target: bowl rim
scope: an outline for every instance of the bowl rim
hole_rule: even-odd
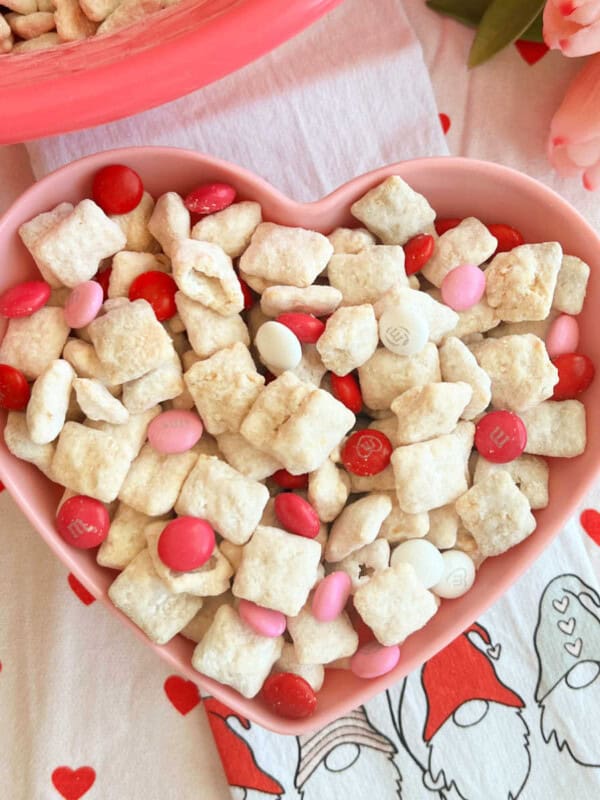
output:
[[[75,167],[97,166],[116,161],[126,161],[135,151],[159,157],[175,153],[186,157],[199,166],[218,169],[255,186],[276,200],[277,204],[289,211],[300,210],[311,211],[316,219],[321,210],[338,202],[338,195],[351,190],[355,193],[363,191],[392,174],[400,174],[410,182],[407,172],[417,171],[424,165],[431,167],[441,166],[464,175],[464,167],[487,173],[490,178],[516,181],[542,192],[548,202],[556,205],[562,214],[585,229],[587,234],[600,250],[600,237],[582,215],[556,192],[535,179],[509,167],[475,159],[448,156],[413,159],[394,163],[368,172],[349,180],[320,199],[308,202],[299,202],[289,198],[268,182],[249,170],[224,160],[183,148],[146,146],[114,149],[89,155],[65,165],[44,177],[21,194],[0,219],[0,237],[5,233],[12,210],[25,203],[42,188]],[[511,568],[509,586],[504,583],[486,593],[485,601],[478,604],[476,614],[464,610],[456,614],[453,625],[432,637],[432,641],[422,648],[417,659],[410,659],[408,667],[394,679],[399,681],[431,657],[464,631],[518,580],[559,533],[595,480],[600,468],[600,460],[572,490],[569,498],[555,519],[546,524],[547,536],[531,541],[531,557],[519,559],[516,566]],[[151,642],[143,632],[90,583],[84,570],[74,558],[58,554],[52,540],[37,527],[36,516],[23,490],[0,465],[0,477],[15,500],[36,531],[82,584],[86,588],[125,623],[143,641],[180,672],[220,700],[219,684],[194,670],[189,663],[184,670],[173,652]],[[374,697],[387,687],[381,685],[384,678],[364,682],[364,686],[352,693],[351,702],[336,706],[331,711],[303,720],[289,720],[276,717],[266,708],[257,713],[256,698],[248,699],[239,695],[238,711],[261,726],[280,734],[297,735],[312,732]],[[229,698],[221,700],[229,706]]]
[[[184,12],[189,26],[149,45],[147,19],[113,33],[28,54],[7,54],[0,57],[0,93],[2,97],[2,113],[0,117],[0,145],[17,143],[92,127],[127,117],[182,97],[234,72],[269,52],[301,32],[338,5],[343,0],[290,0],[282,4],[280,0],[234,0],[227,9],[206,19],[202,15],[202,4],[183,3],[157,12],[168,26],[176,16]],[[100,54],[106,41],[114,48],[121,42],[120,51],[138,47],[128,55],[82,69],[78,62],[69,70],[53,75],[52,70],[37,80],[7,85],[8,76],[33,70],[38,64],[48,63],[48,67],[59,60],[86,48],[93,63],[95,52]],[[202,51],[200,69],[198,65],[198,49]],[[228,50],[224,57],[224,41]]]

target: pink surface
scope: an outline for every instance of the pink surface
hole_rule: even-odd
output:
[[[0,144],[12,143],[89,127],[124,117],[164,103],[191,92],[232,72],[273,49],[311,24],[338,4],[339,0],[199,0],[187,0],[116,33],[29,54],[0,55],[0,93],[2,97],[2,112],[0,116]]]
[[[261,202],[265,219],[284,224],[301,225],[328,233],[335,226],[353,223],[348,210],[351,203],[390,174],[400,174],[417,190],[423,192],[441,217],[476,215],[488,222],[502,221],[520,228],[528,241],[559,239],[567,251],[584,259],[592,266],[587,303],[580,319],[580,349],[600,364],[600,339],[593,332],[600,299],[600,240],[580,215],[555,193],[528,177],[495,164],[457,158],[424,159],[392,165],[356,178],[317,203],[301,204],[289,200],[259,178],[235,166],[192,152],[166,148],[132,148],[94,155],[63,168],[29,189],[9,210],[0,223],[0,262],[5,266],[0,279],[0,291],[20,280],[35,277],[35,267],[15,232],[22,222],[62,201],[75,202],[89,194],[93,172],[108,163],[123,162],[139,171],[148,190],[155,195],[170,189],[185,193],[202,181],[224,180],[233,183],[242,199],[251,198]],[[585,454],[573,460],[552,460],[550,479],[550,506],[537,514],[538,528],[525,542],[502,556],[485,561],[470,593],[454,601],[444,601],[434,620],[404,643],[399,664],[390,674],[366,682],[345,671],[328,671],[315,716],[303,721],[291,721],[278,718],[257,699],[250,700],[194,671],[189,663],[193,644],[179,637],[162,648],[148,643],[143,633],[110,604],[106,591],[115,574],[97,565],[91,552],[75,552],[62,541],[54,529],[54,513],[61,491],[33,467],[12,457],[0,443],[0,477],[44,540],[78,578],[142,639],[181,673],[239,713],[274,731],[291,734],[313,730],[360,704],[411,672],[463,631],[521,575],[559,531],[593,481],[600,467],[600,426],[591,411],[600,403],[600,381],[596,381],[582,398],[588,410],[588,446]]]

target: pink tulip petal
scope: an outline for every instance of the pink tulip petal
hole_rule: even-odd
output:
[[[575,7],[569,16],[570,20],[584,26],[590,25],[600,20],[600,0],[589,0],[589,1]]]
[[[573,80],[568,88],[562,103],[552,119],[550,134],[552,140],[562,137],[571,143],[588,141],[600,136],[600,53],[590,58]]]
[[[561,14],[558,8],[550,2],[547,2],[544,9],[543,18],[543,35],[546,45],[551,49],[562,49],[561,45],[561,41],[569,38],[580,30],[580,26],[571,22]]]
[[[581,172],[581,168],[574,164],[572,160],[569,157],[567,148],[563,147],[553,148],[550,142],[548,149],[548,159],[558,174],[564,177],[569,177],[579,175]]]
[[[590,190],[600,189],[600,51],[588,60],[569,86],[562,103],[552,119],[547,149],[549,161],[560,174],[567,175],[583,171],[583,185]],[[546,9],[550,6],[548,2]]]
[[[598,160],[595,165],[590,167],[584,172],[583,179],[583,184],[586,189],[590,191],[594,191],[600,188],[600,160]]]
[[[600,136],[587,142],[576,143],[572,144],[567,147],[567,153],[570,160],[576,165],[583,168],[595,165],[600,159]]]
[[[564,55],[570,57],[580,57],[600,52],[600,20],[593,24],[583,27],[579,27],[579,30],[571,35],[559,40],[559,46]]]
[[[561,14],[566,17],[570,16],[573,12],[577,10],[577,6],[574,0],[566,0],[563,2],[553,3],[558,9]]]

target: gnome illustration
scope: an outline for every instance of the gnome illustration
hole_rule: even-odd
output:
[[[534,637],[534,644],[538,660],[539,673],[535,698],[541,710],[540,722],[542,735],[548,744],[552,739],[560,751],[566,748],[571,757],[580,765],[600,767],[600,595],[575,574],[559,575],[547,585],[540,602],[538,621]]]
[[[246,740],[236,733],[228,723],[228,718],[235,718],[246,731],[250,728],[250,722],[214,698],[206,697],[204,703],[212,733],[221,759],[227,780],[232,790],[232,796],[237,800],[260,800],[266,799],[277,800],[284,795],[284,789],[281,784],[258,766],[252,749]]]
[[[423,780],[428,789],[438,791],[445,797],[456,797],[465,800],[515,800],[520,794],[529,774],[530,760],[528,745],[529,731],[521,711],[525,704],[517,694],[500,681],[488,656],[473,643],[470,636],[477,635],[487,647],[492,644],[488,631],[476,622],[424,665],[421,677],[426,703],[423,737],[427,750]]]
[[[397,750],[390,740],[371,724],[363,707],[359,707],[346,716],[334,721],[315,733],[298,737],[299,755],[295,784],[303,800],[384,800],[401,799],[401,777],[393,758]]]

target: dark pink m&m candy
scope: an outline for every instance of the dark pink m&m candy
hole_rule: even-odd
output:
[[[197,569],[203,565],[210,559],[215,547],[215,537],[213,529],[207,521],[199,518],[188,516],[183,516],[169,522],[163,530],[158,540],[158,555],[162,562],[168,567],[173,570],[184,572]]]
[[[281,493],[275,497],[274,508],[276,516],[285,529],[295,534],[312,539],[319,535],[320,521],[317,512],[308,502],[298,495],[291,493]]]
[[[206,184],[199,186],[188,194],[184,200],[184,204],[189,211],[200,216],[204,216],[221,211],[233,203],[236,197],[236,190],[229,184],[214,182],[216,183]]]
[[[494,463],[506,463],[512,461],[522,454],[527,443],[527,431],[525,425],[519,416],[512,412],[504,410],[489,412],[477,423],[475,435],[475,446],[479,453],[487,460]]]
[[[299,675],[284,672],[270,675],[264,682],[261,692],[261,697],[270,708],[279,716],[290,719],[301,719],[310,716],[315,710],[317,703],[317,697],[311,686]]]
[[[9,318],[17,318],[30,316],[43,307],[47,302],[51,293],[51,288],[49,284],[43,281],[29,281],[17,285],[7,290],[0,295],[0,315]]]
[[[106,539],[110,525],[110,519],[106,507],[98,500],[88,496],[77,495],[68,499],[59,509],[56,520],[56,525],[58,532],[67,543],[79,549],[89,549],[98,546]]]

